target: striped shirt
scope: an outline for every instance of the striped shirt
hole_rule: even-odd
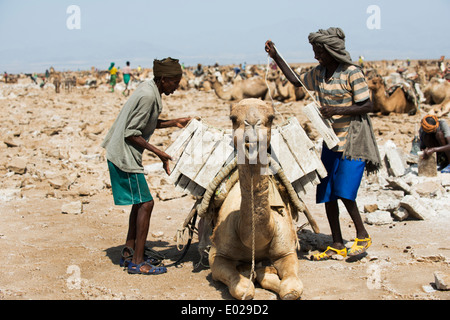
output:
[[[359,68],[355,66],[346,64],[340,64],[330,79],[326,80],[326,68],[319,65],[310,71],[301,75],[300,78],[308,90],[314,91],[317,100],[322,106],[343,107],[348,107],[360,102],[370,99],[370,92],[363,74]],[[352,116],[344,115],[334,115],[332,126],[340,142],[332,151],[342,152],[345,145],[349,127]]]

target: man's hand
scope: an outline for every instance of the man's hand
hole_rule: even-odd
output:
[[[267,40],[265,44],[265,50],[269,55],[272,59],[276,56],[276,52],[274,43],[270,40]]]
[[[183,128],[190,122],[192,118],[188,117],[184,118],[179,118],[174,120],[175,122],[175,126],[179,128]]]
[[[133,144],[149,151],[157,155],[163,163],[163,167],[167,174],[170,175],[169,161],[172,161],[172,157],[171,156],[152,145],[147,142],[142,136],[131,136],[126,138],[129,142]]]
[[[171,173],[169,165],[169,161],[173,160],[172,159],[172,157],[166,153],[160,150],[155,148],[154,153],[159,157],[163,164],[163,167],[165,171],[169,176]]]
[[[319,110],[324,118],[328,119],[335,115],[336,108],[327,106],[322,106]]]
[[[428,159],[430,155],[431,155],[435,152],[434,148],[427,148],[423,150],[423,159]]]
[[[169,161],[167,160],[168,161],[163,161],[163,167],[164,169],[168,176],[169,175],[171,174],[171,171],[169,165]]]
[[[158,119],[157,126],[158,129],[165,128],[174,127],[183,128],[187,125],[192,118],[188,117],[184,117],[186,118],[181,118],[168,120],[164,120]]]
[[[351,106],[345,107],[341,107],[323,106],[319,109],[323,117],[327,119],[335,115],[348,115],[353,116],[366,114],[373,111],[373,105],[369,98],[367,100],[357,103]]]

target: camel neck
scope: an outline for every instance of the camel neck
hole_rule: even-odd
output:
[[[384,88],[382,85],[375,90],[373,90],[374,95],[373,96],[374,100],[375,100],[380,103],[384,103],[387,99],[386,93]]]
[[[269,201],[269,176],[261,174],[261,165],[238,165],[240,186],[242,198],[240,212],[241,212],[239,224],[240,235],[242,242],[248,246],[251,246],[252,236],[252,231],[253,222],[256,232],[256,242],[259,246],[263,246],[270,241],[273,235],[273,223]]]

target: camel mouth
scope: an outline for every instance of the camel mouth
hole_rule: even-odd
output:
[[[244,146],[245,146],[245,156],[249,161],[250,164],[255,163],[257,163],[258,153],[258,142],[246,142]]]
[[[246,150],[250,152],[257,151],[258,147],[258,142],[246,142],[244,145]]]
[[[237,161],[241,164],[266,164],[265,160],[267,157],[265,153],[267,153],[268,145],[270,141],[270,132],[265,128],[260,128],[260,119],[255,125],[251,125],[244,121],[246,125],[245,129],[241,128],[235,129],[234,134],[234,142],[237,152],[239,160]]]

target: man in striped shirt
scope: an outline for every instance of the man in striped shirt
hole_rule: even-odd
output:
[[[302,75],[300,78],[308,90],[315,92],[318,99],[317,100],[323,108],[328,107],[338,108],[351,107],[356,104],[364,102],[369,102],[370,94],[367,84],[363,75],[358,67],[351,65],[339,63],[336,67],[335,71],[329,77],[327,74],[328,70],[320,65],[309,72]],[[328,109],[333,113],[332,120],[333,118],[332,126],[340,141],[337,147],[334,148],[333,151],[343,152],[352,115],[347,112],[340,113],[335,109]],[[317,51],[321,50],[319,47]]]
[[[327,170],[327,175],[318,186],[316,198],[317,203],[325,203],[326,211],[332,234],[333,244],[323,252],[312,256],[312,260],[325,260],[336,254],[344,257],[363,253],[371,244],[371,239],[362,221],[356,202],[357,192],[367,163],[361,159],[349,159],[343,155],[350,143],[349,130],[352,120],[357,116],[363,116],[372,111],[372,103],[370,99],[370,93],[363,74],[358,66],[352,63],[349,53],[345,49],[344,32],[339,28],[330,28],[309,34],[309,40],[312,45],[314,53],[319,65],[310,71],[300,76],[301,83],[283,59],[278,54],[273,44],[270,40],[266,42],[265,50],[278,65],[289,81],[296,87],[304,86],[315,94],[320,105],[320,112],[324,118],[332,119],[332,126],[340,141],[338,145],[330,151],[324,143],[322,151],[322,161]],[[339,217],[338,198],[343,202],[355,225],[356,231],[356,238],[354,244],[349,250],[345,247],[340,228]]]

